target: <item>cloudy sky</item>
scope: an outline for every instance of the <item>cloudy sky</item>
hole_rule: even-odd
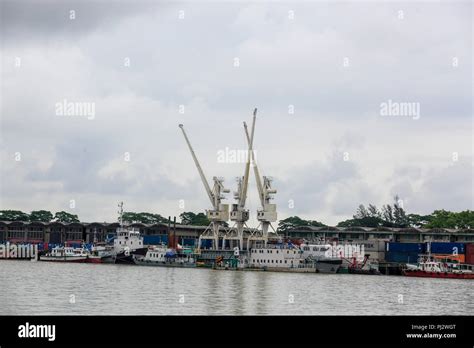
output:
[[[293,215],[334,224],[351,216],[359,203],[386,204],[398,193],[407,212],[428,213],[441,208],[458,211],[473,208],[472,69],[472,5],[471,1],[421,2],[253,2],[85,1],[1,1],[1,209],[68,211],[79,215],[82,221],[115,221],[118,201],[124,201],[126,210],[156,212],[168,217],[185,211],[204,211],[210,204],[178,125],[183,122],[209,182],[213,176],[224,176],[226,187],[236,190],[235,177],[243,175],[244,163],[219,162],[219,151],[246,150],[242,121],[250,122],[254,106],[259,108],[254,143],[261,173],[273,177],[280,219]],[[380,109],[389,103],[411,103],[420,112],[385,115]],[[58,103],[86,103],[93,108],[94,114],[58,112]],[[253,213],[259,204],[252,175],[248,203]]]

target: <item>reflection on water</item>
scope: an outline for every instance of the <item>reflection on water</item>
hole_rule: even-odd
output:
[[[411,278],[405,277],[385,276],[302,274],[259,272],[218,271],[206,269],[182,269],[117,265],[68,264],[22,261],[0,261],[0,315],[26,314],[41,315],[79,314],[102,315],[118,314],[143,315],[253,315],[257,314],[292,315],[441,315],[468,315],[474,304],[472,293],[473,282],[469,280]]]

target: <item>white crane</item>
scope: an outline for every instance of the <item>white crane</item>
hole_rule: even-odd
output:
[[[249,249],[251,244],[251,240],[262,240],[265,246],[267,245],[268,237],[268,231],[270,226],[276,234],[276,232],[271,223],[277,221],[276,204],[269,203],[273,197],[271,196],[277,193],[277,191],[271,187],[272,179],[266,176],[263,176],[263,185],[255,158],[253,147],[254,125],[252,127],[251,136],[249,136],[248,129],[246,124],[244,121],[244,127],[248,144],[252,147],[250,154],[258,191],[261,208],[257,210],[257,220],[259,221],[259,225],[256,230],[252,231],[247,241],[247,248]],[[260,225],[262,228],[261,232],[259,229]]]
[[[221,230],[225,232],[225,224],[229,219],[229,208],[228,204],[221,204],[222,199],[225,199],[224,193],[230,193],[229,189],[224,188],[223,184],[224,178],[213,177],[214,184],[212,190],[211,189],[200,165],[182,124],[178,125],[181,129],[192,156],[212,206],[212,210],[206,210],[207,217],[211,222],[207,229],[200,235],[198,243],[198,249],[200,249],[202,239],[213,239],[213,249],[216,250],[219,248],[219,238]]]
[[[247,199],[248,185],[250,170],[251,155],[253,144],[253,137],[255,125],[257,109],[255,108],[253,113],[252,134],[248,143],[248,147],[247,158],[243,177],[237,178],[237,190],[234,194],[234,197],[237,203],[232,205],[232,208],[230,214],[230,219],[235,222],[233,227],[225,237],[225,239],[233,239],[238,240],[240,250],[244,250],[244,243],[243,239],[244,231],[244,227],[246,227],[246,223],[249,219],[249,210],[245,208],[246,200]]]

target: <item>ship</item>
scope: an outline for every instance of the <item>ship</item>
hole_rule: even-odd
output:
[[[294,248],[287,246],[282,246],[280,247],[254,248],[250,250],[249,259],[249,267],[252,268],[274,271],[289,272],[316,273],[314,262],[306,263],[302,255],[302,250],[296,247]]]
[[[44,255],[40,256],[40,261],[45,261],[66,262],[84,263],[88,262],[88,252],[84,248],[62,247],[59,246],[54,248],[49,252]]]
[[[302,255],[305,259],[314,261],[317,273],[337,273],[343,262],[341,258],[331,256],[330,249],[331,251],[332,246],[328,244],[307,244],[305,243],[300,245],[300,249],[302,250]]]
[[[162,245],[152,247],[148,248],[148,249],[145,255],[141,255],[135,254],[133,258],[135,263],[135,264],[145,266],[172,267],[196,267],[196,261],[191,249],[181,247],[178,243],[177,249],[168,248],[167,246],[162,244]]]
[[[438,278],[461,279],[474,279],[474,266],[465,264],[456,264],[437,260],[430,255],[420,255],[420,258],[417,264],[406,264],[406,268],[401,271],[404,276],[415,277]]]
[[[142,256],[146,255],[148,248],[144,246],[142,237],[139,230],[129,226],[125,226],[123,222],[123,202],[119,202],[119,226],[117,229],[111,254],[101,258],[101,262],[120,264],[135,264],[135,256]]]

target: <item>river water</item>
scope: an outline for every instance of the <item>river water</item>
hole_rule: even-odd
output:
[[[409,278],[398,276],[377,276],[338,274],[333,275],[260,272],[219,271],[207,269],[185,269],[103,264],[70,264],[5,260],[0,262],[0,315],[228,315],[471,315],[474,307],[474,282],[469,280]]]

